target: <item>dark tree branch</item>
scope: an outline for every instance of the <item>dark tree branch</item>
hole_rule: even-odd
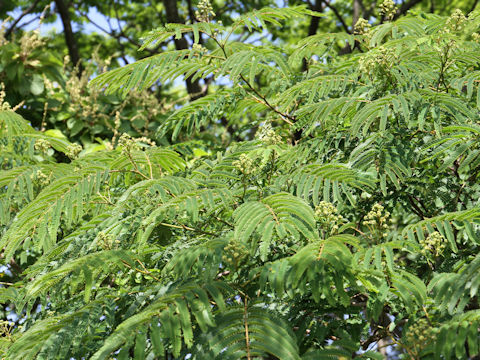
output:
[[[182,24],[185,22],[180,18],[176,0],[163,0],[166,12],[166,18],[168,23],[178,23]],[[187,90],[192,99],[196,99],[202,96],[204,92],[201,87],[198,80],[192,81],[191,77],[186,80],[186,84]],[[189,48],[188,42],[184,36],[179,39],[174,39],[175,46],[177,50],[183,50]]]
[[[120,36],[122,36],[128,41],[132,44],[137,47],[139,47],[142,45],[140,44],[129,37],[124,31],[121,25],[120,15],[119,17],[116,1],[114,4],[114,11],[117,22],[117,24],[119,31]],[[112,26],[109,23],[110,27]]]
[[[327,0],[322,0],[323,3],[329,8],[330,8],[337,18],[346,32],[349,34],[353,33],[352,32],[349,28],[345,21],[338,10]],[[354,22],[353,25],[355,24]]]
[[[125,32],[121,25],[121,21],[118,13],[117,4],[118,3],[114,2],[114,11],[119,31],[119,35],[115,35],[115,33],[109,21],[109,26],[111,30],[111,34],[110,35],[115,38],[116,38],[120,45],[121,45],[123,49],[124,47],[123,43],[121,43],[120,38],[121,37],[125,38],[130,43],[138,48],[142,45],[141,44],[129,37]],[[161,46],[165,43],[161,43],[154,49],[144,49],[147,50],[151,55],[156,54],[160,46]]]
[[[402,3],[402,4],[397,12],[394,17],[394,19],[398,19],[397,18],[406,14],[406,12],[416,5],[422,2],[424,0],[412,0]]]
[[[78,65],[79,70],[79,74],[81,74],[82,70],[81,58],[80,58],[77,41],[76,41],[74,33],[72,29],[70,13],[69,12],[69,7],[70,3],[66,4],[63,0],[55,0],[56,7],[59,14],[61,18],[64,29],[64,34],[70,57],[71,60],[76,67]]]
[[[89,17],[87,13],[83,12],[81,12],[77,7],[77,11],[79,11],[80,15],[84,17],[94,26],[103,32],[113,37],[117,38],[119,36],[114,36],[115,34],[109,31],[101,26],[95,22]]]
[[[308,32],[308,36],[310,36],[315,35],[318,29],[319,25],[320,18],[316,16],[312,16],[310,22]],[[317,12],[321,12],[323,10],[322,5],[322,0],[315,0],[314,4],[313,2],[308,1],[310,9]],[[307,71],[308,69],[308,64],[307,59],[303,58],[303,71]]]
[[[469,13],[474,11],[477,6],[478,2],[478,0],[474,0],[471,7],[470,8]]]
[[[192,3],[192,1],[190,0],[187,1],[188,7],[188,12],[190,20],[191,23],[198,22],[198,21],[196,18]],[[204,43],[203,38],[203,34],[201,31],[199,34],[199,43],[202,44]]]
[[[79,14],[87,19],[89,23],[104,33],[115,39],[118,43],[123,53],[121,57],[127,64],[128,62],[124,55],[125,45],[121,40],[124,39],[137,48],[138,48],[142,45],[140,43],[128,36],[120,25],[120,21],[116,7],[115,10],[116,19],[119,25],[119,31],[117,32],[112,26],[109,17],[106,18],[109,28],[109,30],[103,27],[91,19],[88,14],[80,10],[78,6],[76,9],[79,13]],[[152,55],[157,54],[160,47],[166,44],[163,42],[153,49],[146,48],[145,51],[149,52]],[[115,2],[112,6],[116,6]]]
[[[364,5],[362,0],[353,0],[353,6],[352,27],[352,29],[360,18],[361,17],[365,17],[365,10]]]
[[[308,36],[312,36],[316,34],[319,26],[320,18],[316,16],[312,16],[310,22],[308,32]],[[321,12],[323,9],[322,4],[322,0],[314,0],[314,3],[308,1],[310,9],[317,12]],[[293,143],[298,142],[302,137],[302,133],[303,133],[302,129],[297,129],[293,134],[292,139]],[[302,67],[303,71],[308,71],[308,62],[306,58],[304,58],[302,63]]]
[[[18,26],[17,28],[20,29],[31,24],[36,22],[40,20],[41,16],[42,15],[37,15],[39,16],[36,16],[25,22]]]
[[[189,16],[191,23],[192,23],[198,20],[196,19],[191,0],[188,0],[187,2],[188,6],[188,10]]]
[[[413,209],[412,209],[414,213],[422,219],[425,219],[426,217],[424,213],[418,206],[414,201],[414,199],[411,195],[407,195],[408,197],[409,202],[411,205]]]
[[[17,25],[23,18],[34,10],[38,4],[40,0],[35,0],[31,6],[23,11],[22,13],[5,32],[5,36],[7,39],[14,30]]]
[[[308,36],[310,36],[315,35],[317,31],[319,26],[320,18],[316,16],[312,16],[310,22],[308,32]],[[320,0],[315,0],[314,4],[311,5],[311,10],[318,12],[322,12],[322,10],[323,10],[321,5],[322,1]]]

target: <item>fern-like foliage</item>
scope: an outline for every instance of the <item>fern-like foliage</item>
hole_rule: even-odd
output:
[[[193,49],[169,50],[99,75],[90,86],[124,94],[137,89],[155,89],[157,85],[184,78],[210,85],[203,96],[174,105],[156,132],[156,139],[136,139],[115,132],[110,150],[80,149],[59,134],[39,131],[12,110],[0,110],[0,245],[4,276],[13,282],[1,282],[0,300],[17,316],[13,325],[4,324],[0,352],[6,359],[146,359],[167,358],[218,359],[294,359],[383,358],[386,347],[392,356],[419,359],[472,358],[479,355],[479,197],[478,174],[480,170],[478,111],[480,105],[478,19],[476,12],[465,18],[457,12],[450,17],[411,15],[352,34],[318,34],[287,47],[280,42],[242,41],[241,32],[268,34],[268,28],[296,23],[306,17],[319,15],[302,6],[282,9],[266,8],[242,15],[227,26],[214,21],[166,25],[146,35],[144,48],[173,37],[193,40]]]

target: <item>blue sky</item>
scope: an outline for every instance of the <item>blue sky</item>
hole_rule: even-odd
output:
[[[43,24],[40,28],[41,33],[45,35],[52,31],[57,33],[63,31],[63,26],[59,16],[57,19],[54,23],[50,24]],[[108,29],[109,27],[105,17],[101,14],[94,8],[90,8],[88,15],[90,19],[102,27]],[[89,23],[85,23],[83,26],[83,32],[90,33],[94,32],[99,33],[103,33],[93,25]],[[39,24],[38,20],[31,23],[24,27],[25,30],[34,30],[38,28]],[[20,24],[28,23],[38,15],[27,15],[21,20]],[[10,16],[15,19],[21,14],[21,10],[17,10],[9,13]],[[74,31],[78,31],[79,29],[74,23]],[[112,22],[112,26],[116,26],[116,22]]]

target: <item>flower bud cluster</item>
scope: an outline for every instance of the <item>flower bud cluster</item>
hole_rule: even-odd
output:
[[[7,24],[10,20],[11,19],[7,17],[7,19],[3,20],[1,24],[0,25],[0,47],[8,43],[8,41],[5,37],[6,28]]]
[[[40,170],[37,170],[33,175],[32,173],[31,178],[35,180],[36,183],[42,187],[46,186],[47,185],[50,183],[50,176],[47,175]]]
[[[214,31],[212,35],[214,36],[212,37],[218,37],[219,35],[219,30],[217,29],[215,30]],[[219,26],[223,26],[223,22],[220,20],[218,20],[217,23]]]
[[[370,212],[366,216],[362,224],[370,228],[370,230],[376,229],[381,231],[384,238],[388,235],[385,231],[389,228],[389,224],[391,221],[390,216],[390,212],[386,211],[382,205],[377,203],[373,205],[373,206]]]
[[[35,49],[44,45],[44,40],[40,36],[39,30],[35,30],[33,31],[24,33],[20,40],[20,46],[21,50],[20,57],[23,60],[27,59]]]
[[[363,35],[368,34],[371,28],[371,24],[365,19],[363,18],[359,18],[354,27],[354,33],[359,35]]]
[[[228,265],[228,264],[237,267],[247,258],[249,252],[246,246],[240,242],[236,240],[231,240],[224,249],[224,253],[222,257],[222,262]]]
[[[11,334],[14,328],[15,323],[5,320],[0,320],[0,334],[2,337],[10,339],[12,334]]]
[[[45,153],[51,148],[51,145],[48,140],[42,139],[38,139],[35,141],[34,148],[35,150],[40,152]]]
[[[389,49],[381,46],[374,51],[369,52],[366,56],[362,57],[359,61],[359,67],[360,71],[369,74],[377,76],[381,76],[387,73],[391,67],[395,64],[398,59],[397,55],[393,49]]]
[[[207,50],[203,45],[196,43],[195,42],[192,46],[192,49],[197,53],[200,55],[201,55],[207,52]]]
[[[66,153],[65,153],[70,159],[74,159],[78,157],[79,153],[83,150],[82,146],[76,143],[69,145],[66,150]]]
[[[460,9],[456,9],[447,20],[443,32],[447,33],[461,31],[464,27],[467,21],[466,17]]]
[[[436,336],[435,328],[430,325],[427,319],[423,318],[418,320],[408,328],[408,332],[405,336],[405,342],[415,349],[415,352],[418,352],[429,343],[434,341]]]
[[[114,122],[114,127],[115,125],[114,129],[117,130],[120,128],[121,124],[120,111],[116,111],[115,113]]]
[[[479,41],[480,43],[480,34],[475,32],[476,33],[472,33],[472,40],[478,43]]]
[[[331,234],[333,234],[338,231],[339,227],[344,221],[343,215],[338,214],[338,210],[331,202],[322,201],[315,207],[315,216],[318,220],[322,228]]]
[[[437,231],[430,234],[426,239],[420,242],[422,249],[421,251],[422,255],[426,256],[431,253],[437,256],[441,256],[446,246],[445,237]]]
[[[97,236],[98,236],[98,241],[103,250],[109,250],[113,249],[115,245],[120,243],[120,240],[115,240],[112,234],[107,234],[102,231],[100,231]]]
[[[198,5],[198,9],[195,13],[196,18],[201,22],[208,22],[213,18],[214,18],[216,14],[214,13],[213,8],[209,0],[201,0]]]
[[[233,161],[232,164],[235,168],[243,174],[245,175],[249,175],[253,173],[255,169],[254,165],[253,160],[249,158],[246,154],[241,154],[238,160]]]
[[[116,239],[113,238],[115,237],[111,234],[106,234],[106,233],[102,231],[97,234],[99,245],[105,250],[110,250],[117,246],[116,245],[120,243],[120,240]]]
[[[134,140],[140,148],[140,146],[144,147],[146,146],[141,144],[146,144],[153,147],[157,145],[156,144],[155,141],[150,139],[150,138],[142,136],[142,137],[135,138]]]
[[[70,96],[71,100],[70,109],[72,111],[81,112],[82,116],[86,116],[93,115],[99,108],[98,104],[92,103],[95,99],[88,96],[86,89],[88,84],[89,78],[83,74],[79,78],[78,73],[78,69],[75,69],[66,83],[66,89]]]
[[[260,128],[258,134],[258,138],[267,145],[272,145],[279,144],[283,141],[282,140],[281,136],[276,133],[272,128],[271,124],[266,124]]]
[[[55,84],[51,81],[49,80],[45,74],[42,74],[43,79],[45,88],[48,93],[49,94],[53,96],[54,91],[57,86],[56,82]],[[47,103],[46,103],[47,105],[49,104]]]
[[[85,65],[83,70],[80,74],[77,64],[72,64],[69,57],[65,55],[64,62],[64,71],[71,74],[66,83],[66,87],[69,97],[62,101],[68,107],[68,111],[78,115],[77,121],[87,128],[91,126],[96,127],[98,123],[102,128],[106,127],[115,134],[112,143],[116,143],[118,132],[123,122],[129,122],[129,126],[139,134],[146,135],[150,133],[150,123],[161,113],[169,109],[171,105],[166,105],[165,100],[159,100],[154,94],[147,91],[131,91],[127,96],[124,101],[118,104],[108,104],[98,98],[102,96],[102,91],[88,86],[88,84],[94,73],[100,73],[109,67],[111,62],[110,58],[103,60],[95,50],[92,56],[93,61]],[[126,116],[123,111],[131,108],[144,110],[136,111],[134,116]],[[48,90],[51,86],[45,83],[45,88]]]
[[[387,223],[389,215],[391,214],[387,211],[384,212],[384,208],[381,204],[375,203],[377,204],[374,204],[370,212],[368,213],[363,222],[364,225],[375,225],[379,223]]]
[[[9,103],[5,101],[6,96],[5,87],[4,82],[0,83],[0,110],[4,111],[12,109],[11,108]]]
[[[118,145],[122,148],[122,153],[130,153],[130,152],[135,150],[139,150],[139,146],[135,140],[129,135],[125,133],[123,133],[120,137],[118,141]]]
[[[384,17],[387,20],[392,20],[397,12],[397,8],[395,2],[392,0],[385,0],[380,6],[380,12]]]

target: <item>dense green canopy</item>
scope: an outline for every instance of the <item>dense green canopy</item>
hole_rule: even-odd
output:
[[[273,2],[267,1],[221,2],[40,0],[1,2],[0,15],[16,9],[0,30],[0,312],[0,357],[7,359],[386,359],[473,359],[480,356],[480,254],[480,146],[480,16],[475,1],[354,1]],[[25,30],[24,24],[38,15],[45,24],[60,16],[64,32],[45,34]],[[103,27],[102,34],[90,32],[91,26]]]

